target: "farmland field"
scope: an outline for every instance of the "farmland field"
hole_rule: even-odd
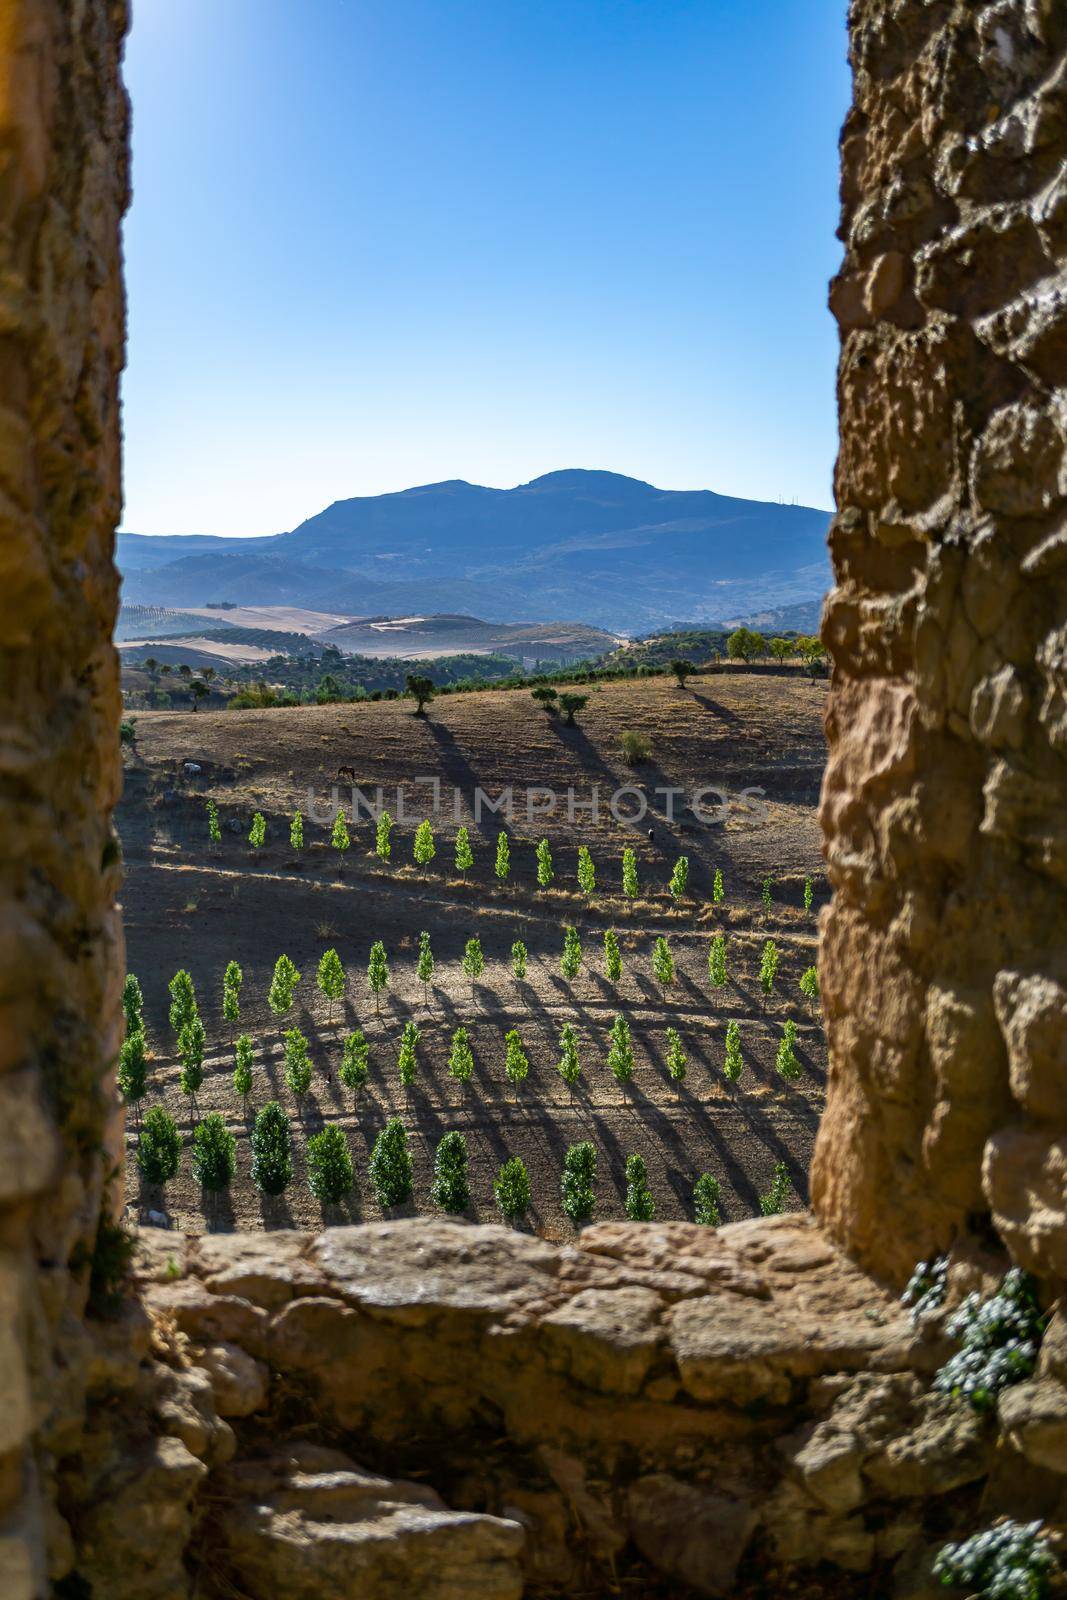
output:
[[[597,1217],[624,1215],[626,1155],[642,1154],[660,1218],[692,1217],[692,1181],[704,1171],[719,1179],[723,1220],[754,1214],[780,1162],[790,1177],[789,1205],[800,1205],[825,1082],[823,1029],[797,984],[815,958],[815,914],[825,895],[814,812],[823,761],[823,687],[798,676],[726,673],[695,677],[684,690],[664,677],[603,684],[571,727],[540,709],[525,690],[441,696],[420,719],[409,701],[212,713],[138,712],[118,820],[126,864],[124,898],[128,964],[143,986],[150,1065],[147,1098],[128,1113],[128,1199],[135,1210],[165,1210],[182,1229],[302,1226],[379,1216],[366,1165],[374,1139],[390,1115],[404,1119],[416,1170],[410,1210],[429,1211],[434,1145],[446,1130],[463,1131],[470,1151],[471,1217],[496,1219],[492,1181],[507,1156],[521,1155],[529,1172],[533,1204],[526,1224],[557,1238],[572,1228],[560,1209],[560,1174],[567,1145],[589,1138],[598,1150]],[[253,1113],[274,1097],[288,1110],[294,1137],[294,1181],[280,1197],[263,1197],[251,1181],[248,1133]],[[181,1091],[166,985],[178,967],[191,972],[206,1032],[205,1077],[194,1104]],[[339,766],[398,817],[396,785],[406,785],[406,817],[395,824],[389,863],[374,855],[374,823],[353,818],[350,779],[337,783],[352,843],[340,862],[328,823],[309,816],[308,791],[325,820]],[[357,1177],[350,1197],[324,1209],[306,1187],[304,1139],[330,1122],[345,1129]],[[162,1189],[143,1184],[134,1155],[139,1117],[160,1101],[175,1115],[185,1141],[179,1174]],[[217,1110],[237,1137],[237,1174],[227,1193],[204,1196],[189,1164],[193,1122]],[[283,1082],[282,1031],[295,1026],[309,1039],[312,1087],[298,1102]],[[471,812],[477,787],[493,799],[511,787],[510,876],[501,883],[493,872],[501,815]],[[358,1026],[370,1042],[370,1080],[355,1094],[337,1079],[343,1037]],[[284,951],[302,974],[291,1013],[279,1019],[266,1003],[275,960]],[[314,974],[325,948],[336,948],[347,973],[346,995],[330,1020]],[[607,1068],[611,1024],[620,1012],[631,1026],[636,1069],[624,1087]],[[255,1042],[254,1082],[247,1107],[232,1086],[232,1032],[250,1032]],[[433,861],[420,868],[411,859],[415,824],[429,813],[434,777],[442,786]],[[574,1025],[583,1072],[572,1092],[556,1071],[561,1024]],[[221,1015],[223,969],[232,959],[244,969],[240,1021],[233,1029]],[[701,786],[718,786],[730,798],[723,820],[699,821],[683,806]],[[420,1029],[415,1083],[404,1089],[396,1072],[400,1032],[409,1019]],[[466,1084],[448,1075],[449,1046],[458,1024],[468,1028],[475,1070]],[[365,975],[372,942],[383,941],[391,969],[379,1016]],[[622,785],[647,794],[650,811],[639,821],[617,821],[607,802]],[[785,1021],[795,1022],[801,1077],[788,1082],[774,1068]],[[521,1085],[504,1078],[504,1034],[517,1028],[531,1068]],[[739,1024],[744,1070],[734,1083],[722,1074],[727,1023]],[[576,979],[563,978],[559,960],[568,924],[579,931],[584,961]],[[668,1026],[677,1030],[689,1064],[684,1082],[673,1082],[665,1065]],[[652,975],[652,947],[665,935],[677,970],[665,989]],[[709,984],[708,942],[726,934],[729,981]],[[606,979],[603,932],[616,929],[625,971],[616,985]],[[781,963],[771,996],[758,983],[762,947],[772,937]],[[416,977],[419,932],[429,932],[436,970],[428,989]],[[537,887],[535,843],[548,838],[556,873],[550,889]],[[475,864],[463,879],[453,864],[458,824],[468,826]],[[460,968],[466,940],[479,936],[486,969],[474,982]],[[630,901],[620,891],[623,848],[635,850],[640,890]],[[648,739],[650,759],[627,766],[619,741],[626,730]],[[598,876],[594,894],[576,884],[577,847],[588,847]],[[675,903],[666,886],[681,853],[690,860],[686,895]],[[525,982],[512,976],[509,951],[517,939],[530,951]],[[304,814],[304,848],[289,846],[289,819],[298,806]],[[208,840],[207,798],[219,807],[221,843]],[[247,843],[254,811],[267,822],[263,849]],[[764,791],[763,811],[736,797],[752,787]],[[554,814],[538,814],[548,788],[559,796]],[[723,872],[724,901],[712,902],[714,870]],[[657,789],[677,789],[674,821]],[[804,878],[812,877],[816,905],[803,909]],[[636,811],[640,797],[628,791],[618,811]],[[599,816],[586,810],[598,785]],[[770,910],[760,893],[770,875]]]

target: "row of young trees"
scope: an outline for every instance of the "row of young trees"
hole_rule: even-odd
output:
[[[274,1100],[258,1112],[251,1135],[253,1184],[266,1196],[280,1196],[290,1185],[294,1171],[292,1131],[283,1108]],[[375,1139],[368,1167],[371,1185],[381,1210],[398,1208],[413,1198],[414,1170],[408,1135],[400,1117],[389,1120]],[[307,1188],[322,1205],[341,1203],[355,1186],[355,1172],[347,1138],[340,1126],[329,1124],[306,1140]],[[216,1194],[229,1189],[236,1171],[236,1140],[219,1114],[211,1113],[197,1124],[192,1137],[191,1170],[205,1192]],[[137,1162],[144,1181],[160,1187],[178,1175],[183,1143],[175,1120],[163,1107],[153,1107],[146,1115],[137,1146]],[[436,1145],[431,1199],[442,1212],[457,1215],[467,1211],[471,1200],[467,1143],[461,1131],[448,1131]],[[596,1207],[597,1153],[592,1141],[578,1141],[566,1150],[560,1182],[560,1207],[576,1228],[590,1219]],[[502,1217],[513,1224],[521,1221],[532,1208],[532,1192],[528,1171],[521,1157],[511,1156],[501,1164],[494,1182],[494,1196]],[[652,1221],[657,1211],[644,1160],[636,1151],[626,1158],[625,1210],[631,1221]],[[720,1224],[720,1184],[712,1174],[700,1173],[693,1187],[694,1221],[711,1226]],[[784,1210],[790,1181],[784,1163],[777,1163],[771,1187],[760,1199],[761,1212],[768,1215]]]

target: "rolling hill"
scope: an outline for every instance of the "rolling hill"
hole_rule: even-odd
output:
[[[338,501],[288,533],[258,538],[119,535],[118,554],[126,603],[184,608],[228,601],[243,605],[281,604],[364,615],[467,614],[495,622],[570,617],[617,632],[640,632],[685,620],[701,624],[736,615],[820,600],[828,585],[827,511],[697,492],[664,490],[618,474],[577,469],[552,473],[507,491],[455,480],[385,495]]]

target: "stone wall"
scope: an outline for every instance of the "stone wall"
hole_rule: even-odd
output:
[[[0,834],[4,842],[0,870],[0,1592],[9,1600],[43,1592],[47,1546],[61,1571],[69,1562],[64,1534],[50,1507],[50,1458],[80,1421],[87,1283],[106,1181],[118,1146],[111,1067],[119,1041],[123,947],[114,901],[119,868],[109,820],[119,783],[117,666],[110,640],[118,594],[111,547],[120,504],[118,385],[125,329],[118,225],[126,203],[126,104],[117,73],[125,5],[54,0],[5,0],[0,15]]]
[[[834,900],[823,922],[820,973],[830,1044],[830,1092],[812,1170],[814,1210],[867,1265],[900,1280],[917,1258],[956,1240],[963,1251],[1001,1237],[1016,1261],[1048,1279],[1067,1279],[1067,402],[1067,11],[1059,0],[854,0],[849,18],[856,94],[842,135],[843,265],[830,296],[841,329],[840,440],[832,546],[836,578],[823,629],[834,662],[822,815]]]

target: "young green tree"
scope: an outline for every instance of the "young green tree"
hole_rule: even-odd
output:
[[[343,863],[345,853],[350,847],[351,842],[343,808],[339,809],[335,817],[331,834],[331,847],[338,852],[338,861],[340,867]]]
[[[693,675],[696,669],[693,663],[686,659],[675,659],[670,662],[670,669],[676,678],[679,687],[684,689],[687,678]]]
[[[461,826],[457,832],[455,844],[455,867],[463,876],[473,865],[474,859],[470,843],[468,830],[466,826]]]
[[[240,1020],[240,993],[243,982],[243,970],[236,961],[232,960],[227,964],[224,974],[222,1010],[224,1020],[229,1024],[232,1038],[233,1026]]]
[[[595,1185],[597,1162],[595,1147],[590,1141],[582,1141],[569,1147],[565,1156],[561,1186],[561,1202],[564,1213],[576,1228],[592,1216],[595,1206]]]
[[[284,1016],[292,1007],[295,988],[301,978],[301,974],[287,955],[283,954],[277,958],[268,995],[268,1004],[275,1016]]]
[[[391,833],[394,823],[390,813],[383,809],[377,818],[376,823],[375,853],[381,861],[388,862],[391,858],[392,849],[391,840]]]
[[[627,848],[623,850],[622,861],[622,882],[624,896],[630,900],[635,900],[639,893],[639,885],[636,862],[636,856],[633,848]]]
[[[292,849],[297,851],[302,850],[304,843],[303,817],[299,808],[292,817],[290,825],[290,845]]]
[[[551,850],[547,839],[542,839],[536,847],[537,873],[537,882],[540,888],[545,889],[549,888],[553,882],[554,872]]]
[[[669,884],[669,890],[672,897],[676,902],[684,898],[687,890],[689,863],[687,856],[683,855],[678,858],[672,873]]]
[[[713,880],[713,902],[717,905],[722,904],[724,897],[724,884],[723,875],[721,869],[716,867]]]
[[[143,1013],[143,994],[138,978],[132,973],[128,973],[125,979],[122,996],[122,1004],[124,1013],[126,1033],[130,1034],[144,1030]]]
[[[235,1065],[233,1075],[233,1090],[246,1100],[252,1088],[254,1053],[252,1036],[246,1033],[239,1036],[235,1045]]]
[[[199,1016],[195,1016],[183,1027],[178,1040],[178,1053],[181,1064],[180,1085],[182,1092],[193,1097],[203,1083],[203,1061],[205,1049],[205,1032]]]
[[[485,963],[479,937],[472,937],[466,942],[462,964],[463,973],[471,980],[472,987],[484,970]]]
[[[325,951],[320,959],[317,970],[317,986],[327,1000],[328,1006],[328,1025],[332,1025],[332,1014],[335,1003],[343,998],[346,981],[344,969],[336,950],[332,948]]]
[[[502,882],[508,878],[510,871],[510,848],[507,833],[501,830],[498,835],[495,865],[495,873],[498,879]]]
[[[218,809],[216,804],[210,797],[206,803],[208,822],[209,841],[214,848],[220,845],[222,837]]]
[[[413,1169],[406,1131],[400,1118],[392,1118],[376,1137],[369,1165],[369,1172],[377,1201],[382,1210],[400,1205],[411,1197],[413,1182]]]
[[[623,971],[623,965],[620,952],[617,934],[614,929],[606,929],[604,935],[604,943],[606,975],[609,982],[616,983],[620,981]]]
[[[511,960],[513,974],[518,982],[522,982],[526,979],[528,954],[526,946],[522,940],[516,940],[511,946]]]
[[[416,1047],[420,1038],[420,1031],[414,1022],[410,1020],[405,1023],[402,1033],[398,1054],[398,1072],[401,1083],[406,1087],[410,1086],[415,1079],[417,1064]]]
[[[530,1182],[525,1164],[520,1157],[511,1157],[502,1164],[494,1184],[494,1193],[499,1210],[506,1221],[515,1222],[529,1210],[531,1199]]]
[[[361,1030],[357,1029],[346,1037],[343,1044],[339,1077],[342,1084],[353,1092],[353,1105],[355,1102],[355,1095],[367,1082],[369,1071],[369,1044]]]
[[[710,1173],[703,1173],[698,1176],[693,1186],[694,1221],[698,1224],[717,1227],[721,1221],[719,1204],[721,1191],[719,1182]]]
[[[711,938],[708,955],[708,968],[710,984],[719,988],[727,983],[727,959],[725,934],[717,933]]]
[[[636,1221],[653,1221],[655,1214],[655,1202],[648,1184],[646,1163],[639,1154],[633,1153],[626,1159],[626,1187],[625,1206],[627,1218]]]
[[[375,999],[376,1013],[380,1015],[380,1003],[381,995],[389,983],[388,961],[384,944],[380,941],[376,941],[371,948],[368,966],[368,984]]]
[[[147,1084],[147,1057],[145,1036],[143,1030],[139,1028],[127,1034],[120,1048],[117,1079],[125,1104],[136,1104],[145,1096]]]
[[[449,1058],[449,1072],[452,1077],[461,1082],[468,1082],[473,1074],[474,1060],[470,1045],[466,1027],[458,1026],[453,1033]]]
[[[311,1084],[312,1070],[307,1040],[299,1029],[289,1029],[284,1034],[284,1075],[286,1084],[292,1094],[298,1099],[308,1092]]]
[[[794,1081],[802,1077],[802,1067],[795,1048],[797,1031],[795,1022],[788,1020],[783,1025],[783,1035],[777,1049],[775,1066],[780,1076],[788,1081]]]
[[[749,663],[764,652],[765,646],[763,636],[745,627],[740,627],[732,632],[727,638],[726,645],[729,657]]]
[[[572,982],[578,975],[582,962],[582,955],[580,939],[576,929],[568,925],[565,929],[564,945],[561,960],[561,972],[564,977]]]
[[[516,1029],[510,1029],[505,1035],[505,1075],[510,1083],[519,1084],[525,1080],[529,1072],[529,1061],[522,1044],[521,1037]]]
[[[768,875],[763,878],[761,886],[761,900],[765,913],[769,913],[772,909],[773,876]]]
[[[436,1148],[431,1198],[438,1208],[450,1214],[461,1214],[469,1204],[470,1196],[467,1146],[463,1133],[451,1130],[443,1135]]]
[[[558,700],[559,709],[564,713],[564,720],[569,726],[574,726],[576,714],[581,711],[587,706],[589,697],[571,692],[559,693]]]
[[[667,1065],[670,1076],[675,1082],[680,1082],[685,1079],[687,1071],[687,1059],[678,1031],[672,1027],[667,1028]]]
[[[416,716],[425,716],[425,706],[431,702],[435,694],[435,686],[432,679],[427,676],[418,674],[408,674],[405,681],[406,693],[412,696],[416,701]]]
[[[562,1026],[560,1032],[561,1055],[557,1069],[564,1082],[571,1088],[579,1079],[581,1070],[576,1032],[572,1024],[566,1021]]]
[[[431,946],[430,935],[428,931],[422,931],[419,935],[419,949],[417,965],[417,975],[424,987],[424,994],[427,1005],[429,1002],[429,987],[433,977],[435,969]]]
[[[786,1164],[780,1161],[775,1164],[773,1180],[769,1189],[766,1193],[759,1196],[760,1213],[765,1216],[777,1215],[784,1212],[789,1191],[790,1181]]]
[[[258,811],[254,813],[248,838],[251,848],[257,851],[262,848],[265,842],[266,832],[265,820],[262,814]]]
[[[328,1124],[319,1132],[308,1138],[307,1145],[307,1174],[308,1186],[312,1194],[322,1205],[337,1204],[351,1191],[354,1179],[353,1165],[346,1136],[342,1128],[335,1124]]]
[[[804,971],[799,981],[800,990],[813,1006],[818,1004],[819,996],[819,981],[817,968],[813,965]]]
[[[769,647],[772,657],[780,664],[784,663],[795,650],[795,646],[791,640],[780,637],[774,637],[769,642]]]
[[[727,1026],[725,1040],[724,1075],[730,1083],[737,1081],[742,1074],[744,1063],[742,1054],[739,1024],[735,1021],[730,1021]]]
[[[759,980],[764,993],[769,996],[773,993],[779,965],[779,953],[774,940],[767,939],[763,947]]]
[[[170,981],[168,987],[171,998],[169,1013],[169,1024],[174,1033],[177,1037],[186,1025],[198,1015],[198,1011],[192,979],[186,969],[179,969]]]
[[[634,1067],[634,1056],[629,1026],[622,1014],[617,1014],[612,1024],[610,1045],[607,1060],[609,1068],[617,1082],[624,1086],[632,1078]]]
[[[805,878],[803,893],[803,902],[805,911],[810,913],[813,902],[813,885],[812,878],[809,876]]]
[[[162,1106],[156,1105],[147,1110],[138,1140],[137,1162],[144,1181],[154,1185],[162,1185],[174,1177],[178,1170],[181,1151],[181,1138],[174,1118]]]
[[[664,991],[673,983],[675,974],[674,963],[667,939],[662,936],[658,936],[653,947],[652,962],[652,969],[654,977]]]
[[[414,840],[413,849],[414,859],[419,866],[427,866],[437,853],[432,829],[429,821],[425,820],[417,826]]]
[[[586,846],[580,846],[578,852],[577,875],[579,886],[583,893],[590,897],[595,891],[596,880],[595,867],[590,852]]]
[[[531,697],[547,712],[551,714],[555,711],[558,692],[552,687],[542,684],[531,691]]]
[[[272,1101],[263,1106],[256,1116],[250,1140],[253,1156],[251,1174],[255,1186],[265,1195],[276,1196],[284,1192],[292,1178],[292,1144],[287,1115],[278,1102]]]
[[[220,1192],[228,1188],[233,1178],[236,1166],[236,1139],[219,1113],[210,1113],[194,1128],[191,1163],[194,1175],[203,1189],[209,1192]]]

